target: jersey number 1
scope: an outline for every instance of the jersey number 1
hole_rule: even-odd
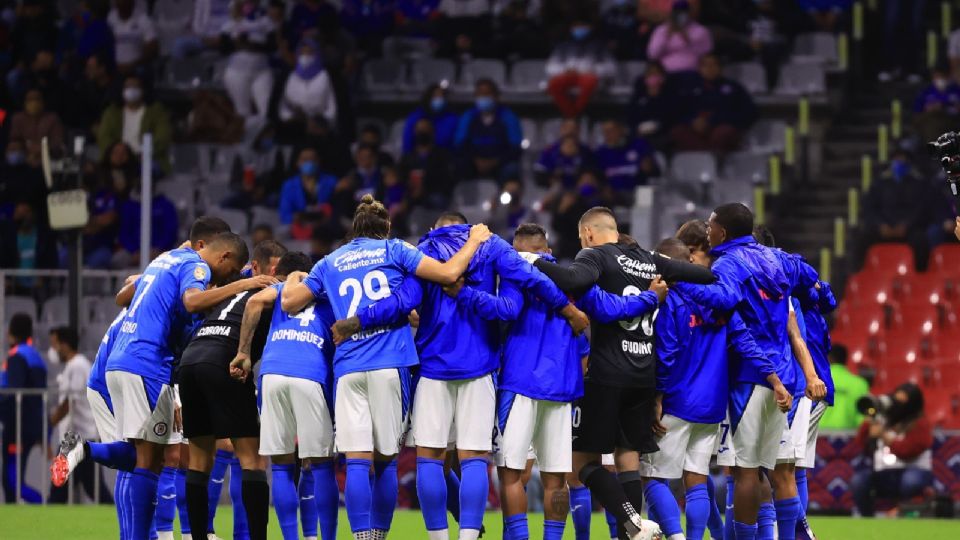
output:
[[[347,318],[355,315],[363,296],[365,296],[372,301],[376,301],[388,297],[391,293],[387,277],[381,270],[374,270],[364,275],[362,282],[354,278],[349,278],[340,283],[339,292],[340,296],[344,297],[351,293],[351,298],[347,314]]]

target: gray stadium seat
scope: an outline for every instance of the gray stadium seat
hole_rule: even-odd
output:
[[[275,230],[281,227],[280,217],[278,211],[275,209],[262,206],[253,206],[251,210],[251,218],[250,222],[252,226],[263,224],[269,225]]]
[[[393,59],[370,59],[363,64],[363,81],[367,90],[373,92],[388,92],[396,90],[406,85],[406,67],[404,62]]]
[[[411,235],[418,238],[430,230],[433,226],[441,212],[436,210],[432,210],[421,207],[415,207],[411,212],[408,219]]]
[[[453,84],[456,79],[456,66],[451,60],[427,58],[415,61],[411,66],[411,74],[412,82],[415,88],[422,89],[430,84],[437,83],[446,86]]]
[[[117,306],[114,297],[110,296],[84,296],[83,303],[85,310],[89,317],[88,322],[111,323],[121,310],[121,307]]]
[[[775,94],[783,96],[798,96],[824,93],[826,89],[826,79],[825,72],[822,66],[815,64],[792,63],[784,65],[781,69],[779,81]]]
[[[463,208],[468,207],[482,207],[486,203],[494,199],[500,192],[500,188],[496,181],[479,179],[481,180],[470,180],[459,182],[454,188],[452,197],[455,207]]]
[[[193,144],[175,144],[172,148],[172,162],[173,170],[177,173],[190,173],[198,171],[200,167],[200,151],[197,145]]]
[[[510,92],[525,93],[534,93],[539,94],[545,92],[547,85],[545,66],[544,60],[522,60],[513,64],[510,73],[510,78],[507,87]]]
[[[504,88],[506,84],[506,68],[503,62],[497,59],[476,59],[465,63],[461,67],[461,72],[458,87],[464,91],[472,91],[476,81],[480,79],[487,78],[493,80],[500,88]]]
[[[542,122],[540,129],[540,146],[538,146],[538,151],[541,147],[545,147],[556,142],[559,137],[560,127],[564,120],[560,118],[553,118]],[[580,124],[579,137],[582,142],[588,142],[589,130],[586,119],[581,119]]]
[[[400,36],[391,36],[384,39],[383,48],[384,57],[391,60],[412,60],[431,57],[433,54],[431,40],[423,38],[416,38]]]
[[[522,147],[526,150],[531,150],[536,146],[538,139],[538,126],[536,120],[529,118],[522,118],[520,121],[523,134],[523,140]]]
[[[166,86],[183,90],[193,89],[211,84],[213,77],[213,65],[216,60],[206,55],[179,59],[171,59],[167,61],[165,67],[166,75],[165,80]]]
[[[737,81],[751,94],[766,94],[769,90],[767,84],[765,71],[762,65],[757,62],[742,62],[729,65],[724,70],[726,76]]]
[[[772,153],[783,152],[786,146],[785,137],[786,122],[782,120],[770,119],[763,119],[756,122],[750,129],[747,135],[747,146],[751,152],[758,153]]]
[[[4,312],[3,331],[5,332],[13,315],[17,313],[25,313],[30,316],[33,321],[37,322],[38,311],[36,302],[32,297],[12,295],[6,295],[4,302]]]
[[[769,160],[768,156],[749,152],[739,152],[727,156],[724,162],[723,173],[721,176],[724,181],[731,181],[744,180],[754,184],[762,184],[767,181],[769,172]]]
[[[106,332],[109,328],[110,321],[103,323],[92,323],[81,328],[80,345],[80,352],[84,353],[89,358],[93,359]]]
[[[670,165],[671,176],[676,180],[686,182],[713,182],[717,177],[717,161],[713,154],[706,152],[680,152],[674,155]]]
[[[791,61],[797,63],[809,62],[824,63],[835,63],[838,59],[837,39],[832,33],[824,32],[814,32],[798,35],[795,41],[793,53]]]
[[[401,119],[394,122],[390,127],[389,132],[385,132],[385,139],[384,150],[390,152],[394,157],[398,158],[402,155],[403,135],[406,119]]]
[[[613,84],[610,89],[610,92],[615,95],[629,95],[632,91],[635,80],[643,74],[646,68],[645,62],[641,61],[626,61],[619,63],[616,77]]]
[[[69,299],[64,295],[48,298],[43,304],[40,316],[40,321],[45,327],[51,328],[69,323]],[[85,320],[83,306],[81,306],[80,313],[81,320]]]
[[[200,179],[192,175],[176,175],[171,178],[159,181],[157,185],[157,192],[172,200],[182,218],[192,215],[195,211],[196,189]]]
[[[224,220],[230,227],[233,232],[242,236],[247,234],[249,227],[249,222],[247,214],[243,211],[218,207],[213,207],[207,209],[207,215],[218,217]]]

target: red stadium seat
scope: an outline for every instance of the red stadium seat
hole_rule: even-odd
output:
[[[832,344],[842,344],[847,348],[850,361],[857,367],[852,371],[856,371],[861,367],[872,367],[876,365],[876,361],[879,356],[880,350],[880,345],[878,339],[869,335],[867,332],[847,330],[836,330],[831,333]]]
[[[844,303],[850,303],[858,307],[873,304],[882,305],[891,300],[893,291],[891,275],[875,272],[870,269],[865,269],[850,277],[845,286]]]
[[[930,389],[924,391],[925,413],[934,426],[943,429],[960,429],[960,392],[955,388],[941,388],[939,389]]]
[[[911,249],[907,244],[893,243],[882,243],[873,245],[868,251],[865,268],[870,269],[878,273],[889,276],[912,274],[915,268],[913,253]]]
[[[910,358],[915,358],[913,351],[906,352],[902,351],[894,351],[889,355],[885,355],[883,362],[877,367],[877,375],[873,383],[872,389],[873,393],[887,393],[893,391],[896,387],[905,382],[912,382],[920,386],[925,391],[942,388],[941,371],[937,367],[928,365],[920,365],[913,361],[906,360]],[[903,354],[905,357],[896,357],[895,354]]]
[[[898,305],[938,304],[946,300],[945,282],[943,276],[930,272],[903,276],[896,276],[893,280],[892,285],[893,299]]]
[[[934,248],[931,258],[930,271],[944,277],[949,277],[956,278],[960,277],[960,244],[951,243],[947,244],[942,244]]]

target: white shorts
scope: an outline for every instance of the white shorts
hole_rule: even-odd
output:
[[[615,466],[615,459],[614,454],[602,454],[601,459],[601,465],[605,467],[608,466]]]
[[[806,441],[806,447],[804,455],[796,462],[796,467],[809,468],[814,468],[816,463],[816,454],[819,431],[819,423],[826,411],[828,406],[825,401],[820,400],[814,405],[810,416]]]
[[[97,391],[90,388],[86,388],[87,398],[99,437],[100,442],[107,443],[115,442],[120,440],[120,436],[116,419],[114,415],[103,396]]]
[[[794,400],[797,404],[792,423],[786,426],[782,435],[777,459],[777,463],[794,463],[805,457],[808,437],[810,415],[813,404],[807,397],[801,397]]]
[[[454,432],[457,449],[491,452],[496,412],[496,392],[492,374],[468,380],[437,380],[421,377],[417,387],[413,410],[413,434],[418,446],[430,448],[447,448],[451,434],[451,427],[455,426]]]
[[[334,429],[325,389],[321,384],[311,380],[267,373],[262,377],[260,390],[261,404],[260,439],[260,454],[266,456],[285,455],[293,453],[296,446],[300,458],[319,458],[334,456]]]
[[[731,466],[772,469],[776,466],[781,437],[786,426],[786,416],[777,406],[772,389],[757,385],[753,386],[744,395],[740,396],[740,407],[735,407],[732,403],[728,410],[727,419],[720,426],[720,445],[717,453],[719,466]],[[732,395],[731,401],[736,401]]]
[[[372,371],[349,373],[337,379],[335,395],[336,445],[337,452],[369,452],[374,451],[390,457],[399,453],[406,428],[410,390],[409,370],[405,368],[388,368]]]
[[[677,479],[682,477],[684,471],[705,475],[709,475],[710,461],[720,433],[719,424],[708,424],[692,423],[667,413],[660,421],[667,429],[666,434],[658,440],[660,451],[650,454],[642,454],[640,464],[641,476],[664,479]]]
[[[572,471],[572,405],[568,403],[532,399],[526,396],[504,392],[501,396],[498,412],[502,417],[498,418],[498,440],[497,465],[516,470],[523,470],[532,455],[536,458],[540,471],[551,473],[564,473]]]
[[[167,384],[161,384],[132,373],[123,371],[108,371],[105,376],[113,407],[119,434],[122,439],[137,439],[165,445],[180,444],[182,440],[182,433],[174,430],[175,390]]]

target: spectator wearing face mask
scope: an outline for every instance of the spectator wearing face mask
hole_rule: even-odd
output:
[[[411,204],[437,210],[448,209],[452,192],[456,184],[453,159],[448,149],[439,146],[435,141],[434,125],[428,118],[422,117],[414,125],[413,148],[404,154],[400,161],[398,172],[400,182],[404,183]]]
[[[304,230],[309,229],[309,223],[316,220],[321,215],[325,216],[330,214],[329,208],[323,208],[329,203],[337,182],[336,178],[320,171],[317,151],[312,148],[304,148],[299,153],[297,163],[297,174],[287,180],[282,186],[279,204],[279,215],[281,223],[285,225],[291,225],[295,223]]]
[[[256,0],[235,1],[229,19],[220,30],[220,46],[230,51],[224,75],[224,85],[238,114],[244,117],[266,118],[274,79],[269,64],[269,56],[276,44],[273,34],[276,30],[274,23]]]
[[[558,189],[571,189],[579,178],[582,171],[593,165],[593,155],[589,147],[579,140],[579,123],[572,119],[565,119],[561,125],[558,140],[544,149],[534,166],[534,173],[537,184],[544,187],[552,187]]]
[[[148,67],[156,57],[159,51],[158,33],[154,24],[147,13],[143,11],[135,10],[134,0],[116,0],[114,9],[108,14],[107,19],[115,40],[115,60],[117,68],[121,73],[129,74],[135,71],[144,75],[149,73]]]
[[[660,172],[655,160],[653,147],[644,139],[629,137],[622,123],[614,118],[604,122],[602,129],[603,143],[595,150],[594,154],[597,165],[612,193],[614,206],[632,206],[637,186],[646,185],[651,177],[658,176]]]
[[[108,148],[120,140],[126,143],[137,155],[141,155],[142,136],[146,133],[152,134],[152,156],[155,167],[160,171],[169,172],[170,168],[169,156],[172,137],[172,129],[167,111],[160,103],[147,101],[143,81],[139,76],[131,75],[125,79],[122,94],[122,104],[113,104],[106,109],[101,117],[96,135],[97,143],[100,148]]]
[[[45,110],[43,94],[37,89],[31,89],[26,93],[23,111],[14,114],[11,119],[8,140],[19,142],[25,150],[26,163],[32,167],[40,167],[41,159],[41,140],[47,136],[51,154],[55,156],[62,153],[64,142],[64,129],[59,117],[55,112]]]
[[[280,108],[280,117],[283,122],[298,121],[309,124],[320,122],[332,126],[336,124],[337,109],[334,91],[328,74],[325,69],[322,61],[316,50],[316,43],[310,39],[303,39],[299,48],[296,67],[287,79]]]
[[[634,88],[627,107],[627,115],[631,131],[655,141],[661,142],[671,125],[672,119],[673,103],[670,92],[666,91],[668,81],[666,71],[658,61],[651,61],[646,64],[645,73],[634,82]]]
[[[652,60],[660,61],[666,70],[671,73],[697,70],[699,58],[713,49],[713,43],[709,30],[694,20],[691,16],[689,2],[685,0],[676,0],[673,5],[669,20],[659,25],[652,33],[647,50],[647,57]]]
[[[523,136],[519,120],[511,110],[499,102],[499,89],[492,80],[484,78],[476,81],[474,106],[466,111],[460,118],[454,138],[454,146],[463,161],[461,165],[465,178],[490,178],[504,181],[517,178],[519,174],[519,161]]]
[[[362,126],[358,135],[357,140],[357,145],[367,145],[375,149],[377,162],[382,166],[388,166],[392,167],[395,163],[393,156],[388,152],[384,150],[382,142],[383,136],[381,128],[376,124],[370,123]]]
[[[563,116],[567,118],[576,118],[583,112],[593,94],[600,85],[611,80],[615,73],[616,66],[604,42],[592,36],[593,26],[588,20],[574,21],[570,28],[570,39],[559,44],[551,54],[546,65],[546,72],[549,79],[547,90]]]
[[[404,126],[402,148],[404,154],[409,153],[415,147],[415,127],[420,120],[426,118],[431,122],[433,129],[434,145],[450,150],[453,148],[455,135],[459,116],[451,110],[446,89],[435,82],[426,88],[421,98],[420,106],[407,116]]]
[[[941,134],[955,129],[958,112],[960,112],[960,85],[950,79],[948,70],[943,66],[938,66],[932,71],[930,84],[923,89],[914,101],[914,125],[922,141],[933,141]]]
[[[641,24],[637,12],[637,2],[630,0],[613,0],[612,4],[602,14],[602,36],[607,42],[607,46],[618,60],[631,60],[644,57],[645,52],[644,44],[640,30]]]

